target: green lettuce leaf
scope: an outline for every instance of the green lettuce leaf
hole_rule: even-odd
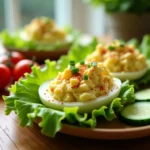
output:
[[[17,100],[16,102],[15,100],[15,105],[17,110],[17,114],[20,120],[20,125],[24,127],[26,126],[30,126],[30,128],[33,124],[33,122],[37,122],[38,123],[36,119],[37,117],[40,118],[41,118],[40,121],[39,125],[42,129],[42,133],[48,136],[52,136],[51,137],[55,136],[56,133],[62,128],[62,124],[60,123],[65,117],[65,113],[60,111],[55,110],[48,108],[47,108],[40,104],[32,103],[29,102],[29,103],[22,101]]]
[[[57,132],[61,130],[62,126],[61,122],[65,117],[65,113],[60,111],[58,111],[48,108],[39,108],[37,113],[37,117],[39,117],[43,120],[39,123],[39,125],[42,129],[42,133],[48,136],[54,137]]]
[[[77,40],[70,49],[67,55],[61,56],[59,60],[57,62],[57,68],[61,71],[65,70],[63,69],[66,68],[70,61],[70,60],[74,60],[76,62],[80,62],[84,60],[86,56],[87,56],[92,53],[95,49],[97,44],[98,44],[98,41],[96,37],[91,38],[91,41],[87,44],[85,45],[80,42],[81,37],[80,39],[79,37],[79,40]]]
[[[45,107],[41,104],[28,102],[26,102],[21,100],[17,100],[13,103],[15,103],[16,113],[20,120],[20,125],[24,127],[29,126],[31,127],[33,124],[33,122],[36,116],[37,116],[35,112],[33,112],[39,108]],[[25,114],[27,115],[24,115]]]
[[[103,6],[104,7],[106,12],[111,13],[119,12],[128,13],[133,13],[139,15],[144,13],[149,12],[150,8],[150,1],[148,0],[82,0],[84,1],[88,4],[89,4],[96,7],[101,6]]]
[[[0,39],[1,39],[4,46],[11,50],[18,49],[16,50],[27,51],[49,51],[58,50],[63,48],[67,48],[71,46],[74,41],[76,41],[76,39],[80,37],[81,33],[78,31],[70,27],[69,29],[65,29],[67,33],[71,38],[71,40],[60,42],[62,41],[58,41],[54,43],[47,44],[39,43],[33,40],[26,41],[21,38],[20,38],[19,34],[20,35],[21,30],[13,34],[10,34],[7,30],[3,30],[0,34]]]
[[[135,98],[134,93],[134,85],[130,85],[128,80],[126,81],[123,83],[122,82],[122,86],[119,96],[122,100],[122,104],[126,104],[128,102],[134,102]]]
[[[148,69],[147,73],[141,78],[137,80],[131,81],[129,82],[134,85],[134,89],[138,91],[139,90],[142,88],[147,88],[145,87],[149,86],[150,80],[150,69]]]
[[[57,68],[57,64],[55,61],[51,61],[47,60],[44,67],[42,68],[35,66],[32,69],[32,73],[30,74],[26,74],[26,78],[22,79],[21,79],[12,86],[9,90],[11,91],[11,95],[7,96],[3,96],[6,105],[6,109],[5,111],[6,115],[10,114],[11,111],[15,111],[15,112],[19,118],[20,122],[20,125],[24,127],[28,126],[32,126],[33,122],[37,122],[37,119],[40,119],[39,124],[42,133],[48,136],[53,137],[57,134],[56,133],[62,129],[62,124],[65,123],[74,125],[79,126],[89,127],[92,128],[96,127],[97,122],[97,118],[100,116],[104,117],[106,120],[110,121],[117,117],[117,112],[121,110],[124,104],[133,101],[134,97],[134,90],[132,85],[131,84],[130,86],[128,82],[123,83],[119,97],[114,99],[109,106],[102,106],[101,108],[93,110],[91,113],[87,114],[88,113],[80,114],[78,112],[78,108],[76,107],[66,107],[65,106],[64,111],[60,111],[52,109],[53,108],[48,108],[41,103],[38,93],[38,89],[41,84],[46,81],[54,78],[60,70],[60,69]]]
[[[141,53],[142,53],[148,58],[146,59],[150,59],[150,35],[145,35],[142,40],[142,41],[140,45],[140,49]]]
[[[139,41],[135,38],[133,38],[128,41],[127,42],[128,45],[131,45],[135,47],[135,48],[139,48]]]

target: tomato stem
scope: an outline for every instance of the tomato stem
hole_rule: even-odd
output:
[[[34,55],[32,58],[32,64],[31,62],[30,66],[31,68],[34,64],[36,60],[36,57]]]
[[[7,66],[13,68],[14,66],[14,65],[11,61],[12,56],[11,52],[8,52],[6,53],[8,57],[8,60],[6,64]]]

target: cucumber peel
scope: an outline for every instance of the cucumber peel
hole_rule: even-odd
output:
[[[135,97],[136,101],[150,101],[150,88],[146,88],[148,89],[144,89],[139,91],[135,93]]]
[[[133,125],[139,126],[140,125],[146,125],[150,124],[150,102],[142,101],[144,102],[136,102],[125,106],[121,111],[119,117],[121,120],[128,124]]]

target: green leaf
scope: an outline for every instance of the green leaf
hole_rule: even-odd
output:
[[[15,96],[11,95],[9,96],[3,96],[4,101],[6,106],[5,110],[5,114],[8,115],[9,115],[11,111],[15,111],[15,107],[14,103],[16,99]]]
[[[18,117],[19,117],[20,123],[21,126],[25,127],[29,126],[30,128],[33,124],[33,122],[36,122],[36,118],[40,118],[39,126],[42,128],[42,133],[48,136],[54,137],[55,135],[62,127],[61,121],[65,118],[65,113],[63,112],[54,110],[49,108],[45,108],[43,105],[34,103],[25,102],[17,100],[15,103],[16,108]]]
[[[128,41],[127,42],[128,45],[131,45],[135,47],[135,48],[139,48],[139,41],[135,38],[133,38]]]
[[[39,108],[37,111],[37,117],[40,117],[42,119],[40,123],[39,124],[39,125],[42,129],[42,133],[48,136],[53,137],[55,136],[57,132],[61,130],[62,126],[61,122],[65,117],[65,113],[60,111],[58,111],[48,108]]]
[[[131,12],[139,14],[141,14],[145,12],[149,12],[150,10],[150,1],[148,0],[82,0],[89,4],[96,7],[101,6],[103,6],[107,12]]]
[[[130,85],[128,80],[124,82],[123,81],[122,86],[119,96],[121,99],[122,100],[122,104],[124,104],[128,102],[134,102],[135,98],[134,93],[134,85]]]
[[[65,70],[63,69],[66,68],[70,61],[73,60],[77,63],[78,62],[80,62],[85,59],[85,57],[94,51],[98,42],[97,38],[93,37],[89,43],[85,45],[82,45],[82,43],[80,43],[80,40],[76,41],[70,49],[67,55],[65,56],[61,56],[59,60],[57,62],[57,68],[61,71]]]
[[[129,82],[134,85],[135,89],[135,90],[139,90],[142,86],[143,88],[148,86],[150,82],[150,69],[148,69],[147,73],[142,77],[140,79],[133,81]]]
[[[23,28],[21,31],[18,31],[14,34],[10,34],[7,30],[3,30],[0,34],[0,39],[1,37],[2,42],[7,48],[12,49],[17,49],[23,51],[52,51],[56,50],[55,51],[63,48],[67,48],[71,46],[81,34],[80,32],[72,28],[72,31],[71,29],[67,32],[67,29],[66,31],[68,35],[68,36],[72,37],[70,39],[72,40],[68,40],[61,42],[63,41],[58,41],[54,43],[41,43],[31,40],[27,41],[23,40],[20,36],[20,32],[22,32]]]
[[[96,127],[97,123],[97,118],[101,116],[101,117],[103,116],[106,120],[111,121],[115,118],[117,118],[116,112],[120,111],[121,110],[123,106],[121,100],[122,102],[121,98],[115,98],[111,103],[109,106],[102,106],[102,107],[98,109],[94,109],[92,112],[91,118],[88,119],[82,122],[80,122],[81,127],[82,126],[89,127],[93,128]]]
[[[44,107],[43,105],[35,103],[25,102],[21,100],[22,101],[18,100],[17,100],[15,101],[16,113],[19,118],[20,123],[19,124],[24,127],[29,126],[31,127],[33,123],[34,118],[37,117],[36,111],[34,111],[40,107]]]
[[[143,39],[140,45],[140,49],[141,53],[142,53],[148,58],[146,59],[150,59],[150,35],[145,35],[143,38]]]
[[[45,66],[42,68],[35,66],[32,67],[32,74],[27,74],[26,77],[28,81],[26,82],[35,83],[38,85],[38,86],[42,84],[44,81],[49,80],[55,78],[58,73],[58,71],[60,70],[56,69],[56,61],[54,61],[46,60],[45,62]]]
[[[84,122],[87,118],[88,114],[87,116],[87,113],[82,114],[84,115],[78,114],[78,107],[66,107],[65,106],[64,111],[66,115],[66,118],[69,122],[73,124],[73,123],[80,122],[78,123]]]

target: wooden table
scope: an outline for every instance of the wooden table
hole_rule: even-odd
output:
[[[5,106],[3,101],[1,97],[0,99],[0,150],[102,150],[113,149],[118,150],[116,149],[127,150],[133,149],[140,150],[149,150],[150,148],[150,136],[142,138],[129,140],[100,140],[88,139],[76,137],[71,136],[59,133],[57,134],[55,138],[50,138],[45,136],[41,134],[40,129],[36,124],[31,128],[23,128],[19,126],[19,122],[15,114],[11,113],[9,116],[5,116],[4,113]]]

